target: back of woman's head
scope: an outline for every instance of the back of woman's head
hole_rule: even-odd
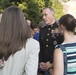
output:
[[[26,42],[29,37],[31,37],[31,33],[30,28],[27,24],[25,18],[24,20],[24,15],[22,11],[16,6],[11,6],[7,8],[3,14],[2,17],[0,25],[0,53],[3,53],[7,58],[10,54],[14,54],[16,51],[20,50],[24,45],[25,47]]]
[[[76,20],[72,15],[68,14],[64,15],[59,19],[59,23],[61,26],[61,23],[64,27],[65,25],[66,30],[69,31],[73,32],[76,26]]]

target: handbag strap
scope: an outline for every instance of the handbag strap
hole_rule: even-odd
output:
[[[60,45],[59,46],[64,53],[63,52],[64,58],[64,75],[67,75],[67,53],[65,47],[66,46]]]

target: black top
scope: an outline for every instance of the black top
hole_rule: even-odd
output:
[[[49,25],[44,27],[40,29],[39,39],[40,45],[40,50],[39,61],[41,62],[45,62],[50,61],[52,63],[53,62],[53,58],[54,48],[57,44],[59,44],[63,42],[63,37],[60,33],[58,28],[58,24],[57,26],[56,21],[53,25]]]

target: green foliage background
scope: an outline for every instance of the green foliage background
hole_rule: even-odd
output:
[[[42,19],[41,10],[45,7],[50,7],[54,8],[54,9],[56,13],[56,18],[60,18],[64,13],[63,12],[63,8],[60,2],[57,1],[59,0],[0,0],[0,12],[4,12],[4,11],[8,6],[17,5],[20,9],[21,7],[21,9],[24,13],[24,14],[26,17],[27,18],[31,20],[33,22],[39,23]]]

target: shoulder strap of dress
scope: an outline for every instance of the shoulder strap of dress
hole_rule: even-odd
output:
[[[64,58],[64,75],[67,75],[67,54],[65,46],[60,44],[59,46],[58,44],[59,48],[61,48],[62,51],[64,51],[66,52],[63,52]]]

